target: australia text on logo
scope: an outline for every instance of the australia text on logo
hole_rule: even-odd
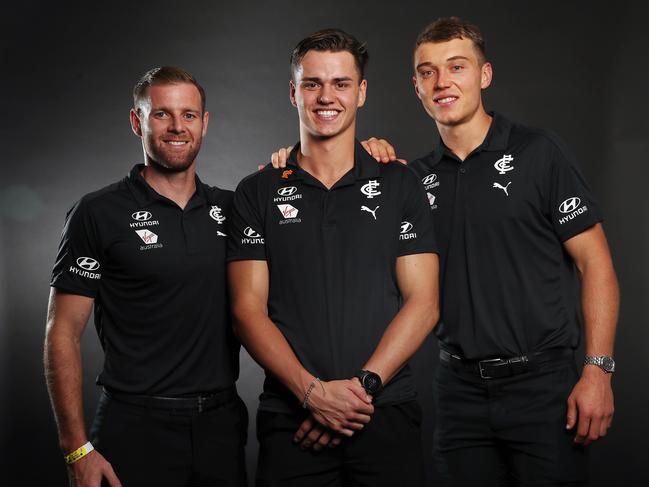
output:
[[[406,221],[401,222],[401,223],[399,239],[402,240],[407,240],[412,239],[417,237],[416,233],[410,231],[413,229],[413,225],[410,222]]]
[[[422,178],[422,182],[425,190],[429,190],[439,186],[439,182],[436,173],[432,173]]]
[[[134,228],[159,225],[159,222],[156,220],[151,220],[152,216],[151,212],[141,210],[135,212],[131,214],[132,219],[137,221],[130,223],[130,227]]]
[[[246,237],[241,239],[242,244],[264,244],[264,238],[260,234],[250,227],[246,227],[243,232]]]
[[[283,202],[297,200],[302,198],[302,194],[295,194],[298,189],[294,186],[283,187],[278,189],[277,192],[278,196],[274,198],[273,202]]]
[[[515,168],[510,164],[513,160],[513,155],[503,155],[502,158],[495,162],[494,167],[496,169],[499,171],[499,174],[503,175]]]
[[[226,219],[226,217],[225,216],[221,214],[222,210],[219,206],[213,205],[209,213],[210,217],[215,220],[218,224],[222,224]]]
[[[78,267],[70,266],[69,270],[70,272],[80,276],[92,279],[101,279],[101,273],[90,272],[98,269],[100,265],[98,261],[92,258],[88,257],[80,257],[75,261]]]
[[[361,192],[369,199],[370,199],[381,194],[382,193],[376,189],[381,185],[378,181],[374,180],[370,180],[370,181],[361,187]]]
[[[586,205],[580,206],[581,202],[580,197],[571,197],[563,201],[559,206],[559,211],[567,215],[559,219],[559,224],[563,224],[575,218],[575,217],[588,211],[588,207]]]

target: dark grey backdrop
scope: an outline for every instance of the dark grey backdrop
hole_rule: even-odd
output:
[[[320,27],[340,26],[368,42],[370,51],[368,103],[360,115],[359,136],[388,136],[407,159],[423,154],[433,146],[435,129],[415,98],[411,85],[411,47],[418,30],[438,16],[457,14],[482,25],[496,76],[486,97],[487,106],[532,125],[552,128],[574,149],[606,215],[606,226],[622,289],[622,307],[616,351],[619,368],[614,380],[617,412],[611,435],[592,447],[593,485],[607,485],[619,478],[632,485],[646,480],[649,392],[646,382],[648,337],[647,289],[648,263],[648,193],[647,52],[649,41],[642,20],[646,15],[645,3],[608,2],[598,7],[592,3],[456,2],[337,2],[204,2],[99,3],[21,2],[4,8],[0,24],[2,43],[0,225],[0,328],[2,460],[24,485],[64,485],[65,475],[42,374],[41,356],[49,277],[66,208],[83,194],[119,179],[142,157],[139,143],[127,124],[132,84],[144,71],[156,65],[177,64],[194,73],[207,89],[211,125],[198,165],[203,180],[230,190],[275,148],[297,139],[296,116],[287,99],[287,60],[290,49],[301,37]],[[435,345],[429,340],[414,361],[425,412],[425,448],[430,451],[432,427],[431,376],[436,363]],[[83,339],[86,414],[91,419],[96,399],[94,377],[101,365],[101,353],[92,324]],[[243,352],[239,389],[253,413],[261,381],[260,369]],[[253,470],[257,446],[251,421],[249,448],[249,467]],[[431,485],[436,477],[429,461]]]

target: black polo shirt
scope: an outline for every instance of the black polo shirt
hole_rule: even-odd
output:
[[[397,163],[380,165],[356,142],[354,167],[329,190],[322,183],[298,166],[296,156],[299,146],[294,147],[285,170],[268,168],[244,179],[236,190],[232,215],[228,260],[267,260],[270,276],[268,315],[286,338],[302,364],[311,373],[324,380],[351,378],[362,367],[374,351],[386,328],[400,309],[401,301],[395,271],[397,257],[410,254],[436,252],[432,224],[426,198],[413,171]],[[268,375],[259,408],[274,411],[290,411],[298,402],[276,379]],[[374,403],[380,405],[411,399],[415,395],[410,370],[406,365],[387,386]]]
[[[513,356],[560,347],[577,347],[580,335],[579,305],[573,289],[574,267],[562,243],[603,219],[586,183],[577,168],[573,157],[554,134],[514,123],[499,114],[495,114],[485,141],[462,162],[440,142],[440,148],[410,164],[420,177],[428,197],[435,223],[441,255],[441,323],[434,329],[444,348],[474,360],[498,356]]]
[[[172,201],[156,193],[139,174],[144,166],[138,165],[121,181],[83,197],[68,213],[51,282],[52,286],[63,291],[95,298],[94,321],[105,353],[104,367],[97,380],[99,384],[128,393],[168,396],[192,395],[233,386],[238,374],[238,347],[233,340],[226,289],[225,265],[227,232],[225,218],[230,209],[232,192],[208,186],[196,179],[196,191],[183,211]]]

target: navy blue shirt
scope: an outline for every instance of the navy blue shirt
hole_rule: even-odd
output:
[[[574,291],[574,266],[562,243],[602,220],[601,214],[587,185],[577,168],[573,157],[554,134],[514,123],[499,114],[495,114],[485,141],[462,162],[443,144],[426,156],[409,164],[419,175],[433,214],[440,252],[441,321],[434,330],[443,348],[471,359],[514,356],[556,348],[574,348],[579,344],[580,332],[579,306]]]
[[[137,165],[123,180],[85,196],[72,207],[67,216],[51,282],[52,286],[62,291],[94,298],[94,320],[105,354],[104,365],[97,382],[111,389],[128,393],[167,396],[193,395],[231,387],[237,378],[239,346],[233,338],[227,295],[225,267],[227,233],[226,224],[233,193],[205,185],[196,177],[196,191],[183,210],[174,202],[155,192],[140,175],[143,166]]]
[[[396,278],[396,261],[399,256],[436,251],[431,217],[426,198],[413,171],[398,163],[379,165],[357,142],[354,167],[330,189],[298,166],[296,156],[299,146],[294,149],[284,170],[267,168],[244,179],[236,190],[231,221],[231,235],[228,260],[265,260],[268,266],[270,283],[268,305],[268,315],[285,337],[302,364],[312,374],[324,380],[351,378],[365,364],[376,348],[385,330],[400,308],[401,300]],[[268,374],[259,408],[274,411],[289,411],[297,406],[297,399],[276,379]],[[410,369],[406,365],[375,400],[378,405],[410,400],[415,396]]]

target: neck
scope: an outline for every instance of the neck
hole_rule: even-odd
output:
[[[493,118],[481,107],[468,121],[455,125],[448,125],[436,124],[443,142],[462,162],[470,153],[483,143],[489,130]]]
[[[146,182],[159,194],[175,202],[183,210],[196,190],[195,175],[195,162],[188,169],[179,172],[167,171],[162,170],[155,165],[147,161],[143,170],[142,175]]]
[[[351,126],[349,130],[330,138],[318,138],[308,133],[302,126],[300,132],[300,151],[298,158],[300,167],[312,175],[328,188],[332,187],[336,182],[354,166],[354,156],[355,132]]]

